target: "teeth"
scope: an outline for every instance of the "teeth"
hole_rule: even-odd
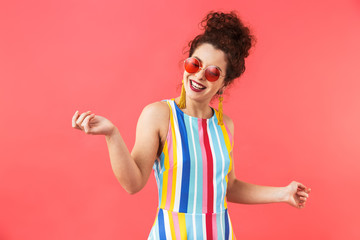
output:
[[[203,89],[206,87],[202,87],[193,81],[191,81],[193,87],[197,88],[198,89]]]

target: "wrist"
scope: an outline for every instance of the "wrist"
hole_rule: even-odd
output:
[[[279,198],[279,202],[288,202],[289,198],[289,189],[286,187],[281,187],[280,190]]]
[[[106,139],[109,140],[114,137],[117,133],[118,130],[116,126],[115,126],[106,134],[105,135]]]

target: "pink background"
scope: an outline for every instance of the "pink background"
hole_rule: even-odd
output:
[[[359,239],[360,213],[359,201],[360,139],[360,2],[355,0],[321,1],[290,1],[286,0],[264,1],[211,1],[207,0],[170,2],[166,1],[68,1],[29,1],[13,0],[0,2],[0,133],[0,240],[45,239],[146,239],[154,220],[158,201],[155,180],[153,174],[145,188],[137,195],[128,195],[116,180],[111,168],[105,137],[88,135],[71,127],[71,119],[76,110],[82,112],[90,110],[111,120],[119,129],[131,152],[134,143],[137,119],[143,108],[149,103],[179,96],[182,73],[181,62],[186,56],[182,54],[187,42],[200,32],[197,25],[209,10],[236,10],[258,40],[246,62],[246,72],[225,96],[224,110],[235,122],[235,142],[234,155],[237,177],[241,180],[260,185],[275,186],[286,186],[294,179],[313,189],[305,209],[299,210],[283,203],[255,205],[229,204],[229,212],[238,239]]]

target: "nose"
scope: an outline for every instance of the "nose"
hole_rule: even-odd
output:
[[[201,80],[199,79],[204,80],[205,80],[205,69],[204,69],[200,67],[198,73],[197,71],[194,75],[197,79]]]

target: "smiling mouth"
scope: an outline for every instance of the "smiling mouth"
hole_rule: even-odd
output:
[[[206,88],[206,87],[203,86],[190,79],[190,83],[191,87],[195,88],[197,90],[202,90]]]

